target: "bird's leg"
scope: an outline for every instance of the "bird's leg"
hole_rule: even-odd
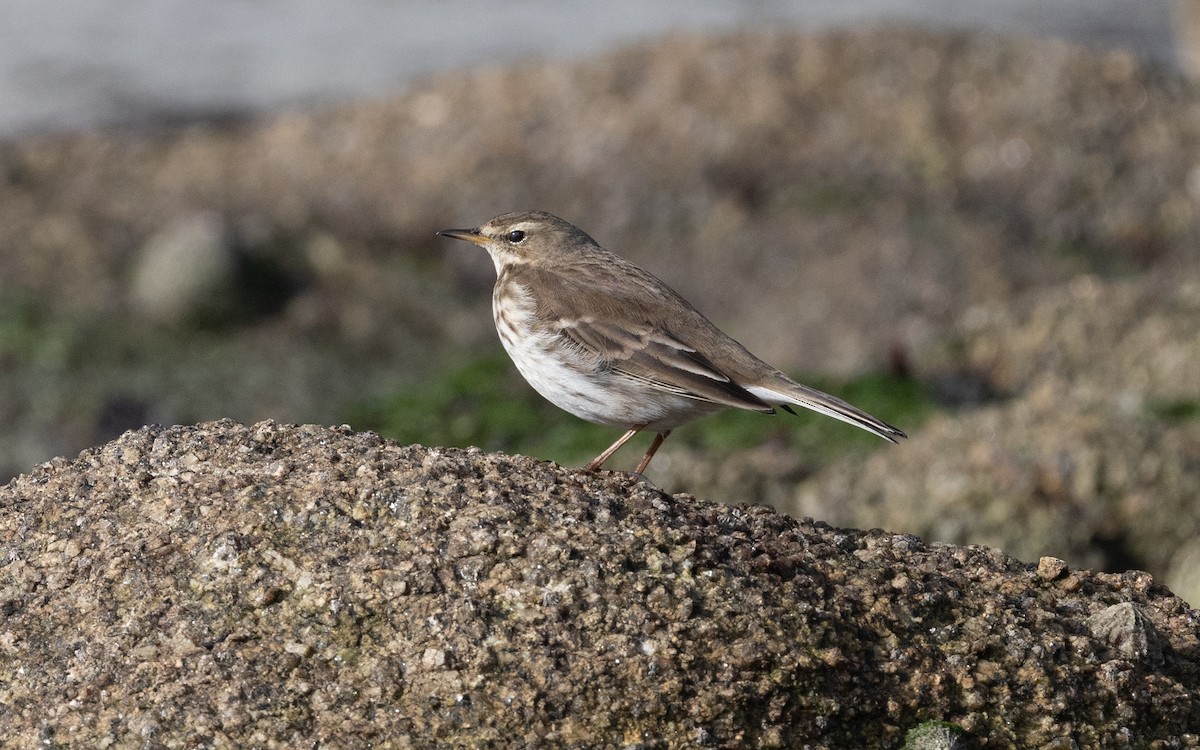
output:
[[[629,430],[609,447],[584,467],[584,471],[593,472],[598,471],[606,461],[631,438],[645,427],[643,423],[642,425],[636,425]]]
[[[671,431],[672,430],[666,430],[657,433],[655,438],[639,464],[635,470],[635,474],[641,475],[644,471],[659,448]]]

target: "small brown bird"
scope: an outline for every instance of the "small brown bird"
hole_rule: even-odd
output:
[[[640,475],[671,430],[689,421],[732,407],[774,415],[776,406],[794,414],[791,406],[801,406],[854,425],[894,443],[906,433],[833,396],[798,383],[761,360],[723,332],[661,280],[604,248],[577,227],[547,212],[523,211],[499,215],[478,228],[442,230],[437,234],[483,246],[491,257],[498,273],[493,295],[493,314],[501,342],[525,379],[547,400],[576,416],[597,424],[627,429],[624,435],[584,467],[595,472],[626,442],[641,430],[654,430],[657,435],[635,470]]]

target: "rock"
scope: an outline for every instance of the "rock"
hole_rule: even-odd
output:
[[[55,459],[0,489],[0,731],[20,746],[139,746],[552,747],[890,747],[946,722],[939,746],[1180,747],[1200,742],[1200,624],[1185,604],[1143,574],[1074,573],[1059,579],[989,548],[926,545],[915,537],[837,529],[759,507],[718,505],[684,495],[671,496],[624,475],[589,475],[521,457],[390,444],[376,436],[335,429],[221,421],[192,427],[144,428],[71,460]],[[1124,621],[1147,638],[1115,636]]]
[[[1200,273],[1194,269],[1108,280],[1085,274],[1062,284],[1035,290],[1004,303],[979,304],[965,311],[939,344],[913,354],[913,367],[923,379],[941,371],[964,371],[980,374],[996,393],[1015,395],[1033,392],[1049,377],[1070,384],[1070,402],[1107,405],[1117,413],[1136,414],[1163,403],[1200,401],[1200,282]]]
[[[945,722],[927,722],[910,731],[906,737],[902,750],[960,750],[963,746],[961,739],[962,733],[958,728]]]
[[[904,446],[838,462],[788,495],[778,490],[773,504],[794,515],[821,517],[838,524],[896,529],[943,542],[991,544],[1028,560],[1051,554],[1074,567],[1123,570],[1134,567],[1151,571],[1187,601],[1200,604],[1200,505],[1200,425],[1194,416],[1168,417],[1171,408],[1196,409],[1200,395],[1200,280],[1192,272],[1106,282],[1085,276],[1062,286],[1038,290],[1009,305],[981,307],[968,315],[942,352],[915,358],[922,373],[958,369],[980,372],[1010,399],[974,410],[939,416],[922,426]]]
[[[1137,606],[1129,602],[1112,605],[1090,616],[1087,621],[1090,630],[1096,638],[1108,644],[1125,659],[1142,662],[1151,667],[1161,664],[1163,658],[1160,642],[1161,638],[1152,623]]]
[[[1037,573],[1040,578],[1049,581],[1058,580],[1067,574],[1068,568],[1065,561],[1049,556],[1044,556],[1039,561],[1037,565]]]
[[[219,215],[208,211],[182,216],[170,222],[146,241],[136,259],[131,282],[130,295],[135,306],[144,316],[159,322],[174,323],[193,322],[220,315],[232,308],[239,262],[231,230]]]
[[[1181,68],[1194,78],[1200,79],[1200,6],[1190,0],[1175,0],[1171,3],[1172,15],[1172,28],[1176,37],[1176,55]]]

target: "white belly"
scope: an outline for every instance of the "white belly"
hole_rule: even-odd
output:
[[[696,418],[718,411],[720,407],[660,390],[608,369],[598,355],[572,350],[552,331],[531,326],[535,305],[524,288],[516,287],[520,293],[502,316],[493,297],[493,315],[502,344],[523,377],[542,396],[560,408],[578,417],[597,424],[628,429],[636,425],[658,430],[670,429]]]

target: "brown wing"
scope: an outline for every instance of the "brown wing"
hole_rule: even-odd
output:
[[[561,294],[555,294],[553,302],[539,298],[537,316],[543,324],[554,327],[578,346],[596,354],[604,366],[656,388],[690,398],[727,406],[774,414],[772,407],[737,384],[707,357],[670,330],[666,322],[671,315],[657,314],[655,304],[667,305],[681,299],[667,288],[672,297],[648,303],[644,293],[631,300],[614,289],[568,281],[542,272],[538,272],[537,285],[558,284]],[[700,316],[702,324],[712,325]]]

